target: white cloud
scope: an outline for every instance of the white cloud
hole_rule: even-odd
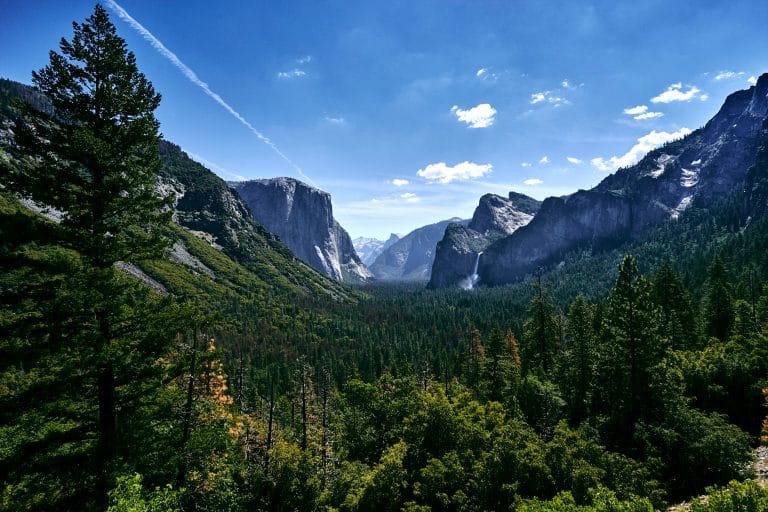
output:
[[[658,118],[664,116],[664,113],[660,112],[645,112],[645,113],[632,117],[636,120],[642,120]]]
[[[325,121],[331,124],[338,125],[346,125],[346,120],[344,117],[338,116],[331,116],[327,115],[323,117]]]
[[[306,76],[306,72],[298,68],[294,68],[293,70],[288,71],[284,71],[278,72],[277,76],[282,79],[300,78],[301,77]]]
[[[630,115],[636,120],[642,120],[651,119],[661,117],[665,114],[658,112],[649,112],[647,105],[638,105],[638,106],[627,108],[623,111],[625,114]]]
[[[455,105],[451,109],[459,121],[464,122],[469,125],[470,128],[485,128],[491,126],[495,119],[494,117],[497,112],[489,103],[483,103],[466,110],[464,110]]]
[[[745,75],[745,72],[741,71],[740,72],[730,71],[720,71],[714,78],[714,80],[719,81],[723,80],[736,78]]]
[[[753,86],[757,84],[757,78],[754,76],[750,76],[747,80],[748,83]]]
[[[540,179],[534,178],[530,178],[523,181],[523,184],[527,186],[537,186],[543,184],[543,181]]]
[[[635,164],[650,151],[666,143],[683,137],[691,133],[690,129],[684,127],[675,132],[653,131],[639,138],[636,143],[627,153],[620,157],[614,156],[608,159],[598,157],[591,160],[593,166],[602,171],[608,172],[613,171],[619,168],[624,168]]]
[[[300,57],[297,61],[298,64],[301,65],[307,64],[312,61],[312,56],[310,55],[305,55],[307,56]]]
[[[420,201],[420,199],[415,193],[411,193],[409,191],[408,193],[404,193],[400,195],[400,198],[404,199],[406,202],[411,203],[415,203]]]
[[[478,164],[467,161],[465,161],[454,166],[448,166],[445,162],[440,162],[427,165],[424,169],[417,170],[417,175],[427,180],[447,184],[453,181],[463,181],[482,177],[492,171],[492,164]]]
[[[702,101],[707,101],[709,99],[709,95],[707,94],[703,94],[698,98]]]
[[[409,180],[397,178],[394,179],[390,181],[394,186],[398,186],[398,187],[407,185],[410,183]]]
[[[635,115],[639,115],[644,113],[648,111],[648,107],[645,105],[639,105],[634,107],[623,109],[625,114],[634,116]]]
[[[689,101],[697,96],[701,91],[697,86],[687,86],[687,90],[684,91],[682,83],[678,82],[671,85],[664,91],[650,100],[653,103],[665,103]]]
[[[524,168],[528,168],[532,167],[532,164],[529,162],[523,162],[519,165]]]
[[[540,164],[548,164],[550,161],[547,155],[544,155],[539,161]]]
[[[543,91],[531,94],[530,103],[533,104],[543,103],[545,102],[552,105],[556,107],[563,105],[571,103],[566,99],[562,97],[558,96],[552,91]]]
[[[576,165],[578,165],[582,163],[582,160],[579,159],[575,157],[568,156],[566,158],[569,163]]]
[[[487,67],[481,67],[475,72],[475,76],[482,81],[486,81],[495,82],[499,80],[503,74],[508,73],[504,71],[498,72],[493,71],[493,68]]]

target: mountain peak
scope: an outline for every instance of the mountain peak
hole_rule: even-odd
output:
[[[353,243],[348,234],[333,217],[331,198],[329,194],[294,178],[280,177],[232,183],[232,187],[238,192],[250,209],[255,219],[280,238],[298,258],[334,279],[343,280],[350,278],[354,280],[366,279],[372,276],[367,268],[363,265],[355,251]]]

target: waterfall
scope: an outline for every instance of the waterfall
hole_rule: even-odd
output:
[[[459,286],[464,289],[469,290],[473,289],[479,281],[478,271],[480,258],[483,253],[482,251],[477,253],[473,269],[471,274],[465,278],[460,281]]]

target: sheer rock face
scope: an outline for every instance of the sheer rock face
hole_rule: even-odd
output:
[[[590,190],[577,192],[568,196],[548,198],[530,223],[490,245],[480,259],[479,274],[481,282],[487,285],[497,285],[517,281],[540,266],[558,263],[567,252],[580,248],[605,249],[640,236],[649,228],[677,217],[690,206],[706,207],[744,184],[749,170],[753,165],[763,123],[768,112],[768,74],[763,74],[756,85],[730,95],[718,113],[703,127],[683,138],[648,153],[638,164],[618,171]]]
[[[469,221],[456,218],[450,219],[416,229],[400,239],[378,256],[370,268],[376,278],[382,280],[426,281],[430,279],[437,243],[442,238],[447,226],[452,223],[459,223],[466,225]]]
[[[478,254],[495,241],[509,235],[529,223],[541,205],[539,201],[519,193],[511,192],[507,198],[493,194],[487,194],[481,197],[472,219],[468,225],[450,224],[446,229],[442,240],[438,243],[429,286],[435,288],[459,286],[470,281],[477,261]]]
[[[230,184],[242,198],[257,221],[283,241],[299,259],[336,280],[351,281],[369,279],[372,275],[358,257],[348,234],[333,217],[331,198],[329,194],[292,178],[272,178],[274,179],[255,180]]]

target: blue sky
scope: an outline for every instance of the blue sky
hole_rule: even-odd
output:
[[[594,2],[403,0],[375,1],[171,1],[121,0],[117,4],[152,35],[141,34],[109,2],[105,3],[118,29],[136,55],[140,67],[164,97],[157,113],[163,134],[226,179],[295,176],[332,193],[335,216],[352,236],[387,237],[390,232],[404,233],[422,225],[455,216],[470,217],[482,193],[515,190],[541,199],[593,186],[617,166],[631,163],[654,145],[703,125],[718,109],[729,92],[749,86],[749,79],[768,71],[768,3],[762,0],[721,2],[619,1]],[[29,83],[31,70],[42,67],[61,36],[71,37],[71,21],[81,21],[93,10],[93,1],[4,1],[0,30],[0,76]],[[152,36],[178,57],[176,63],[150,43]]]

